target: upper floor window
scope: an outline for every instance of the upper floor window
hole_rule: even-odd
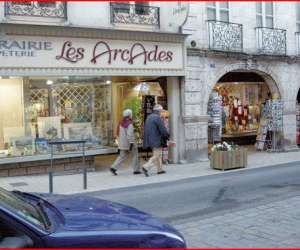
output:
[[[117,13],[125,13],[129,14],[130,10],[130,3],[128,2],[115,2],[113,3],[114,7],[114,11]]]
[[[229,3],[227,2],[207,2],[207,19],[210,20],[214,20],[226,22],[229,22]]]
[[[5,4],[5,16],[14,17],[41,17],[54,18],[65,19],[66,17],[66,3],[64,2],[49,1],[49,2],[26,1],[25,1],[6,1]]]
[[[129,14],[130,13],[140,15],[147,15],[148,13],[149,7],[149,3],[147,2],[115,2],[113,3],[115,11],[119,13],[125,13]]]
[[[296,26],[297,32],[300,32],[300,2],[297,2],[296,5],[296,25],[297,27]]]
[[[129,1],[131,2],[111,2],[110,7],[111,5],[111,22],[115,24],[126,24],[124,25],[133,24],[146,25],[150,27],[153,26],[159,27],[159,8],[157,7],[151,6],[150,7],[149,2],[133,2]]]
[[[135,13],[139,15],[148,15],[149,13],[149,2],[135,2]]]
[[[273,28],[274,26],[274,15],[273,2],[257,2],[256,5],[256,21],[257,27],[264,27]]]

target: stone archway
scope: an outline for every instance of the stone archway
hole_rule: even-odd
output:
[[[267,67],[254,63],[251,61],[247,61],[244,63],[239,63],[227,65],[220,70],[215,73],[214,76],[210,82],[207,82],[208,88],[208,93],[211,93],[215,85],[219,80],[223,76],[228,73],[233,72],[252,72],[257,74],[262,77],[268,86],[272,94],[276,93],[281,98],[284,96],[283,89],[280,83],[279,79],[274,72],[273,72]],[[204,103],[206,105],[203,110],[207,110],[207,106],[209,98],[209,94],[204,97],[205,98]]]
[[[240,115],[236,114],[233,118],[239,119],[238,123],[234,122],[230,119],[226,125],[226,130],[228,133],[224,134],[225,126],[218,126],[219,122],[223,119],[221,113],[226,115],[223,116],[227,118],[232,106],[228,104],[225,109],[227,112],[223,109],[222,113],[213,103],[216,103],[219,97],[214,94],[215,98],[211,104],[212,99],[210,99],[210,104],[208,114],[210,114],[214,125],[208,127],[208,141],[209,145],[214,144],[214,141],[228,140],[237,144],[248,143],[244,145],[255,145],[258,130],[256,121],[260,119],[260,117],[256,117],[254,110],[259,110],[259,105],[256,103],[260,103],[269,98],[275,94],[281,99],[283,94],[278,84],[270,74],[274,74],[267,68],[259,67],[256,65],[239,63],[226,66],[220,70],[215,72],[212,82],[208,84],[210,88],[210,94],[220,89],[221,93],[225,89],[224,84],[229,84],[229,88],[237,91],[237,86],[238,82],[250,82],[245,86],[248,86],[246,91],[245,87],[242,87],[242,100],[247,103],[245,96],[247,90],[252,89],[250,93],[254,94],[256,101],[248,107],[248,105],[244,106],[242,101],[239,107],[247,110],[245,111],[241,111]],[[254,120],[248,123],[248,114],[246,119],[244,116],[244,112],[248,112],[251,107],[251,117],[255,117]],[[262,86],[260,90],[253,90],[253,83],[260,83],[259,86]],[[210,95],[207,95],[208,100],[204,103],[208,106]],[[212,136],[218,134],[222,134],[222,137],[216,136],[217,137]],[[237,94],[238,98],[235,100],[239,100],[239,94]],[[262,96],[257,93],[264,93]],[[257,102],[258,100],[262,101]],[[223,120],[222,124],[224,124]]]

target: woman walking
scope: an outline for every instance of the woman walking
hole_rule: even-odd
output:
[[[112,165],[110,169],[113,175],[117,175],[117,170],[123,162],[127,159],[130,154],[132,154],[132,160],[133,174],[141,174],[140,169],[138,155],[138,149],[135,141],[135,137],[133,124],[132,119],[132,112],[130,109],[126,109],[123,113],[123,118],[118,127],[117,130],[118,141],[120,153],[118,157]]]

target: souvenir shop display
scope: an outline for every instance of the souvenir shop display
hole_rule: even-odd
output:
[[[254,144],[260,122],[262,106],[261,105],[267,98],[269,90],[265,83],[255,82],[222,82],[215,85],[212,95],[208,104],[208,113],[211,117],[211,122],[208,127],[216,126],[216,125],[221,119],[220,140],[224,141],[233,142],[240,145]],[[218,94],[221,98],[221,111],[215,107],[218,102],[217,100],[213,101],[213,97],[217,98]],[[216,139],[212,137],[213,133],[209,133],[209,142],[216,141]]]
[[[23,136],[25,137],[21,137],[11,138],[12,152],[14,156],[21,156],[32,155],[34,152],[34,144],[33,140],[31,136]]]
[[[271,104],[271,100],[267,100],[264,105],[261,113],[260,124],[256,139],[256,148],[259,150],[263,150],[266,148],[272,147],[271,146],[270,136],[268,133],[269,120],[271,119],[270,110]]]
[[[297,102],[296,109],[296,142],[299,147],[300,145],[300,104],[298,103]]]
[[[269,125],[269,130],[272,131],[281,131],[283,128],[283,105],[282,101],[277,99],[278,100],[272,100],[271,105],[271,121]]]
[[[222,97],[215,91],[214,90],[210,97],[208,104],[208,113],[211,117],[208,128],[209,129],[208,134],[209,139],[208,139],[210,144],[213,144],[218,141],[221,141],[222,117],[223,110],[222,103]]]
[[[50,149],[48,144],[48,140],[47,140],[44,138],[36,138],[35,141],[35,150],[37,154],[45,154],[50,153]]]
[[[257,136],[256,148],[259,150],[263,150],[266,149],[270,151],[276,151],[281,150],[281,139],[283,127],[283,104],[281,100],[277,99],[267,100],[264,106],[261,119],[260,126]]]
[[[133,122],[136,133],[136,138],[138,145],[142,145],[143,129],[144,122],[148,115],[152,113],[155,104],[159,103],[167,110],[167,103],[166,78],[160,78],[153,81],[130,77],[113,77],[109,78],[97,77],[28,77],[23,81],[15,79],[11,82],[1,84],[7,88],[15,86],[21,91],[14,99],[11,106],[11,110],[5,109],[5,114],[13,112],[18,119],[11,121],[7,118],[0,128],[1,133],[0,148],[0,157],[48,154],[50,150],[49,141],[57,139],[67,140],[78,139],[86,139],[86,150],[96,150],[114,146],[115,129],[118,125],[124,109],[129,108],[133,111]],[[61,148],[61,153],[68,157],[68,151],[78,151],[79,149],[73,145],[66,145]]]

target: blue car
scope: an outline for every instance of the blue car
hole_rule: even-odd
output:
[[[26,193],[18,191],[10,191],[0,188],[0,248],[10,247],[13,248],[36,247],[41,248],[50,248],[55,247],[60,248],[75,247],[86,248],[170,248],[186,248],[185,239],[173,228],[148,214],[131,207],[87,196],[71,195],[61,195],[39,194]]]

